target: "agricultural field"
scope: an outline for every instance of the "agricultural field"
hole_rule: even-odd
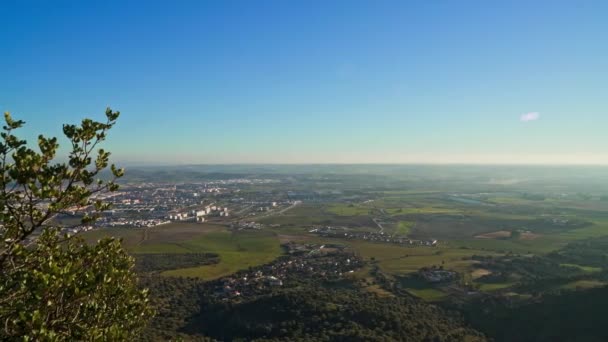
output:
[[[441,246],[436,248],[422,247],[405,247],[376,243],[355,241],[346,243],[360,253],[363,258],[376,261],[383,271],[395,275],[404,275],[416,272],[423,267],[439,266],[442,265],[447,268],[463,271],[469,270],[472,262],[469,258],[473,255],[480,255],[497,254],[491,251],[454,248],[447,246]]]
[[[366,215],[370,215],[374,208],[370,206],[366,205],[342,204],[334,204],[326,206],[326,212],[340,216],[351,216]]]
[[[402,287],[415,296],[431,301],[442,301],[450,298],[454,291],[490,293],[515,293],[518,298],[526,298],[526,291],[514,292],[520,282],[515,278],[479,267],[479,257],[506,258],[543,257],[550,256],[566,270],[580,270],[575,278],[560,280],[558,289],[568,290],[585,289],[604,283],[596,278],[605,270],[597,256],[593,265],[583,262],[575,255],[556,257],[575,242],[608,236],[608,201],[600,199],[600,195],[584,195],[580,189],[573,190],[544,183],[532,184],[528,183],[453,179],[446,176],[437,184],[409,178],[326,175],[302,175],[275,183],[248,186],[238,195],[251,199],[272,194],[284,199],[293,198],[297,203],[285,205],[284,210],[266,212],[252,212],[245,217],[235,217],[218,224],[173,223],[145,229],[124,229],[112,228],[87,232],[87,238],[91,241],[107,235],[120,237],[128,250],[135,255],[206,253],[217,256],[213,262],[195,265],[197,258],[184,258],[184,266],[171,269],[164,265],[159,273],[163,277],[193,277],[204,280],[216,279],[246,268],[269,263],[284,253],[281,244],[289,242],[345,245],[392,280],[408,278],[410,282]],[[432,284],[422,281],[412,285],[411,280],[424,268],[435,268],[457,273],[457,278],[450,284]],[[369,267],[359,276],[366,281],[368,291],[384,297],[391,295],[390,291],[374,282]],[[264,227],[256,230],[235,230],[228,227],[240,220],[251,220]],[[326,227],[340,233],[329,236],[317,234],[313,230]],[[389,242],[393,237],[410,240],[411,246]],[[373,233],[374,238],[357,238]],[[411,240],[423,242],[411,244]],[[428,241],[436,242],[430,247]]]
[[[92,241],[107,236],[121,238],[126,249],[134,254],[135,258],[140,254],[173,254],[196,253],[210,253],[218,255],[219,262],[209,265],[173,269],[162,272],[163,276],[178,276],[197,277],[208,280],[224,276],[249,267],[263,264],[271,261],[281,254],[280,244],[277,235],[270,232],[228,231],[225,226],[179,223],[166,225],[145,229],[131,229],[127,228],[100,230],[88,232],[84,235],[87,240]]]
[[[257,232],[229,232],[224,231],[211,233],[190,242],[188,245],[201,251],[219,254],[220,262],[216,264],[172,270],[163,272],[163,275],[170,276],[176,276],[199,277],[203,279],[213,279],[227,275],[246,268],[261,265],[272,261],[281,254],[279,242],[276,236],[272,234],[261,234]]]
[[[277,224],[286,227],[308,227],[314,225],[328,225],[343,226],[355,228],[360,227],[371,227],[375,225],[369,213],[370,209],[352,208],[347,205],[329,205],[329,206],[313,204],[305,204],[296,207],[282,214],[256,219],[257,222],[270,225]]]
[[[148,228],[100,228],[82,234],[90,242],[109,235],[121,238],[125,247],[136,258],[135,269],[160,305],[156,328],[162,330],[168,325],[180,335],[194,327],[207,329],[198,319],[214,318],[215,336],[222,338],[237,316],[255,320],[262,307],[277,308],[286,303],[296,305],[287,312],[310,308],[321,309],[323,316],[342,315],[337,307],[363,304],[366,312],[394,313],[394,303],[405,301],[409,317],[400,322],[427,321],[419,313],[445,309],[463,322],[497,340],[535,340],[508,335],[517,329],[506,329],[514,321],[504,315],[517,318],[531,315],[543,321],[551,313],[556,326],[561,327],[564,313],[572,311],[585,320],[602,316],[608,286],[608,179],[588,184],[586,179],[567,173],[558,181],[546,178],[546,172],[524,168],[518,171],[493,168],[472,175],[467,168],[416,168],[374,169],[381,173],[340,174],[351,167],[339,166],[325,174],[320,166],[272,167],[272,174],[247,174],[237,167],[239,174],[213,174],[213,181],[238,177],[233,183],[220,181],[212,186],[224,187],[221,194],[193,195],[189,188],[207,189],[200,184],[176,186],[187,206],[180,210],[197,209],[197,203],[221,203],[220,207],[229,207],[230,216],[209,215],[205,223],[175,222]],[[339,249],[357,261],[358,268],[320,272],[316,278],[282,264],[286,259],[296,258],[304,263]],[[262,286],[252,292],[248,282],[251,277],[258,284],[266,284],[271,273],[284,285]],[[528,318],[515,325],[529,330],[528,336],[536,336],[536,327],[527,327]],[[234,277],[257,269],[263,270],[260,276]],[[255,331],[273,326],[266,321],[260,321]],[[144,214],[132,210],[125,216],[145,218]],[[305,302],[319,294],[324,294],[322,301]],[[414,303],[425,310],[410,312]],[[74,219],[61,217],[64,223],[75,223]],[[317,319],[306,326],[319,328]],[[595,314],[584,316],[591,305]],[[236,293],[233,284],[247,291]],[[588,298],[586,305],[581,305],[579,298]],[[188,180],[193,181],[194,173],[188,173]],[[363,322],[374,322],[372,316]],[[563,309],[555,310],[555,302]],[[252,331],[249,325],[242,331]]]
[[[606,282],[595,280],[578,280],[580,281],[575,281],[561,286],[561,288],[571,290],[582,289],[586,289],[598,287],[602,287],[606,285]]]
[[[395,233],[401,235],[409,235],[414,225],[414,223],[409,221],[399,221],[395,230]]]

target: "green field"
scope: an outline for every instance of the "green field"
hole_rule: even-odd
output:
[[[453,208],[438,207],[426,206],[419,207],[412,207],[396,208],[398,209],[393,208],[386,210],[393,215],[421,214],[458,214],[463,212],[459,209]]]
[[[561,286],[560,288],[569,290],[586,289],[605,286],[607,282],[604,282],[596,280],[579,280]]]
[[[472,249],[492,251],[500,253],[505,253],[509,252],[523,254],[544,254],[558,249],[566,245],[568,241],[555,236],[544,236],[534,240],[520,240],[498,239],[478,239],[456,240],[446,242],[451,246],[456,247],[464,247]]]
[[[335,239],[328,239],[324,241],[339,243],[339,241],[350,246],[366,260],[374,260],[383,271],[395,275],[405,275],[417,272],[421,267],[439,266],[460,272],[470,273],[473,262],[470,258],[473,255],[497,255],[497,253],[490,251],[467,249],[453,248],[441,246],[439,247],[428,247],[424,246],[406,247],[396,245],[358,241],[346,241]]]
[[[188,242],[187,246],[202,252],[209,252],[219,254],[221,263],[210,265],[173,270],[163,272],[163,275],[170,276],[178,276],[199,277],[205,279],[213,279],[224,276],[249,267],[259,265],[270,262],[280,255],[281,251],[277,237],[271,234],[266,234],[262,232],[217,232],[208,234],[203,237]]]
[[[373,208],[365,206],[350,204],[333,204],[326,207],[327,212],[337,215],[342,216],[368,215]]]
[[[507,282],[505,283],[480,283],[479,286],[479,290],[481,291],[488,292],[495,291],[507,288],[514,285],[514,283],[511,283]]]
[[[229,231],[223,226],[208,224],[170,224],[149,229],[126,229],[116,228],[87,232],[87,239],[93,241],[103,236],[110,235],[122,238],[126,248],[133,253],[217,253],[221,262],[217,264],[164,271],[163,276],[182,276],[215,279],[249,267],[270,262],[281,254],[280,242],[293,241],[320,243],[331,242],[348,245],[365,260],[372,261],[386,274],[397,277],[411,275],[423,267],[437,266],[458,272],[463,283],[476,283],[472,274],[476,262],[470,258],[475,255],[502,256],[510,253],[524,255],[544,255],[560,249],[572,241],[608,235],[608,218],[600,212],[580,211],[583,207],[589,210],[608,205],[604,203],[577,203],[553,198],[542,201],[529,200],[517,195],[502,194],[468,202],[454,201],[450,197],[436,192],[396,191],[384,192],[385,197],[358,203],[306,203],[279,214],[260,217],[257,221],[268,226],[260,231]],[[390,234],[406,235],[416,239],[438,239],[440,243],[438,247],[408,246],[364,241],[324,238],[307,232],[311,226],[320,225],[342,226],[353,232],[366,231],[377,232],[377,226],[371,218],[380,218]],[[439,289],[426,284],[418,287],[404,286],[411,293],[427,300],[439,300],[446,294]],[[475,238],[499,230],[523,229],[533,231],[529,238],[512,239],[500,238]],[[590,222],[586,226],[571,228],[551,225],[549,219],[554,217]],[[490,292],[510,287],[515,283],[478,283],[480,290]],[[564,289],[592,287],[600,283],[580,282],[564,285]],[[598,267],[564,264],[592,273],[600,271]],[[377,285],[368,284],[369,291],[377,293],[382,291]],[[556,209],[550,207],[557,202],[566,207]]]
[[[579,269],[589,273],[593,273],[601,271],[602,269],[598,267],[586,266],[585,266],[574,264],[562,263],[564,264],[560,264],[560,266],[569,267],[574,267],[579,268]]]
[[[309,227],[312,225],[329,225],[353,227],[366,227],[364,228],[377,227],[368,213],[371,208],[357,207],[358,206],[351,207],[346,204],[318,205],[316,204],[302,204],[280,215],[275,215],[256,219],[256,221],[265,224],[280,224],[283,228],[296,227]]]
[[[399,221],[396,228],[395,233],[401,235],[407,235],[409,234],[414,223],[409,221]]]
[[[103,229],[87,232],[84,237],[91,242],[106,236],[113,236],[122,239],[126,249],[133,253],[136,258],[139,253],[149,254],[154,253],[215,253],[219,255],[220,260],[218,264],[172,270],[161,273],[167,276],[178,276],[199,277],[205,279],[213,279],[227,275],[246,268],[270,262],[282,253],[277,235],[272,232],[246,231],[238,231],[232,232],[221,226],[181,223],[158,226],[147,229],[133,229],[121,228]]]
[[[420,298],[424,300],[433,302],[434,301],[439,301],[445,298],[447,295],[446,293],[436,289],[430,288],[424,289],[420,289],[406,288],[407,291]]]

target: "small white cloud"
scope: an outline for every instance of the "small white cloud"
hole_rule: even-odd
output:
[[[525,122],[534,121],[539,119],[540,117],[540,113],[536,112],[531,112],[523,114],[520,117],[520,121]]]

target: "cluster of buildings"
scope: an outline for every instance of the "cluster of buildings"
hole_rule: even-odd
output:
[[[225,186],[230,185],[248,185],[263,184],[278,183],[281,181],[274,179],[252,178],[232,178],[230,179],[224,179],[206,182],[207,185],[221,185]]]
[[[263,206],[258,208],[258,211],[262,212],[271,210],[272,208],[276,208],[277,206],[277,202],[273,202],[269,203],[269,206]]]
[[[222,207],[214,205],[209,205],[202,209],[193,209],[189,211],[185,211],[173,213],[169,213],[169,220],[174,221],[186,221],[193,220],[197,222],[205,222],[205,216],[210,216],[229,217],[229,212],[227,207]]]
[[[112,204],[110,209],[104,212],[100,218],[95,222],[94,227],[122,227],[145,228],[176,221],[205,222],[211,217],[224,218],[235,216],[240,217],[254,216],[259,210],[270,211],[282,209],[291,204],[284,195],[279,195],[272,191],[264,191],[242,192],[241,190],[254,185],[280,182],[280,180],[256,178],[235,178],[198,182],[181,183],[153,182],[136,182],[121,184],[119,191],[95,194],[90,198]],[[89,205],[88,207],[74,207],[66,210],[66,214],[79,217],[95,210]],[[247,223],[239,226],[243,229],[261,229],[258,225]],[[230,203],[230,211],[225,207],[225,203]],[[86,227],[79,227],[75,229],[82,230]]]
[[[343,248],[312,245],[298,245],[291,243],[283,247],[289,250],[298,250],[288,256],[284,256],[269,264],[238,272],[230,276],[208,283],[208,290],[214,296],[222,300],[237,300],[271,292],[273,288],[290,285],[292,280],[303,279],[309,280],[313,279],[324,280],[338,279],[363,266],[363,262],[354,255]]]
[[[204,188],[200,190],[201,193],[208,194],[217,194],[221,193],[227,189],[216,187],[211,187],[209,188]],[[193,195],[194,197],[198,197],[200,196],[199,192],[194,192]]]
[[[143,219],[135,219],[121,218],[123,217],[113,219],[106,217],[99,219],[96,223],[97,226],[104,227],[121,227],[148,228],[153,227],[164,224],[170,223],[170,221],[161,218]]]
[[[338,227],[325,226],[321,227],[314,227],[308,231],[324,237],[351,239],[357,239],[381,243],[389,243],[407,246],[423,246],[434,247],[438,245],[438,240],[434,239],[426,240],[419,240],[408,238],[407,236],[395,235],[390,235],[383,232],[354,232],[344,227]]]
[[[458,273],[454,271],[445,270],[438,268],[426,268],[426,267],[419,270],[418,273],[422,278],[428,282],[432,283],[436,283],[449,282],[458,279]]]
[[[252,221],[240,221],[235,224],[232,224],[230,228],[240,230],[248,229],[261,230],[264,226],[264,225],[260,223]]]
[[[62,234],[63,233],[76,234],[80,232],[83,232],[91,230],[95,227],[91,226],[78,226],[76,227],[65,228],[61,229]]]
[[[550,219],[550,222],[556,225],[567,225],[569,224],[569,220],[565,218],[555,217]]]

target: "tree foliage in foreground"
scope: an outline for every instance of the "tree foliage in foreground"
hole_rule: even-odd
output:
[[[109,204],[94,198],[96,194],[119,189],[115,182],[124,172],[111,164],[112,179],[107,181],[100,179],[100,173],[108,167],[110,153],[98,147],[115,123],[120,113],[107,109],[105,123],[84,119],[80,125],[64,125],[63,132],[71,144],[67,162],[55,162],[59,145],[56,138],[38,137],[38,151],[31,148],[13,133],[25,124],[5,113],[6,124],[0,134],[0,273],[0,340],[125,340],[133,338],[142,330],[151,314],[146,291],[138,289],[132,259],[122,248],[119,241],[112,239],[101,240],[95,245],[88,245],[80,238],[62,234],[54,219],[58,215],[76,209],[87,209],[80,224],[91,224]]]

